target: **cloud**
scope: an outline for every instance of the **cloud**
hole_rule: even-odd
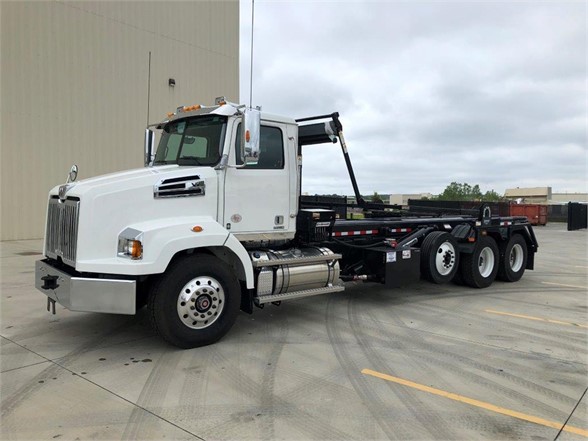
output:
[[[555,191],[586,191],[587,162],[587,23],[584,3],[537,3],[308,2],[256,2],[253,101],[266,111],[296,118],[339,111],[361,192],[440,192],[452,181],[466,182],[501,192],[510,187],[552,186]],[[353,193],[338,146],[310,146],[305,148],[303,190],[312,193]],[[241,101],[249,102],[250,5],[242,1],[241,54]]]

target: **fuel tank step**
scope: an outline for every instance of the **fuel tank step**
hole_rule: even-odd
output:
[[[294,265],[304,265],[313,263],[317,263],[327,261],[337,260],[342,258],[341,254],[331,253],[333,254],[329,254],[314,256],[310,256],[291,258],[285,258],[277,260],[253,260],[252,263],[254,268],[273,266]]]
[[[254,297],[254,301],[258,304],[268,303],[307,297],[318,295],[344,291],[345,287],[342,285],[333,285],[325,287],[304,290],[271,295],[266,295]]]

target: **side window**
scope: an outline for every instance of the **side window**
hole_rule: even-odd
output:
[[[250,164],[243,168],[246,169],[284,169],[284,154],[283,135],[282,130],[276,127],[266,126],[261,126],[260,135],[260,150],[257,164]],[[241,125],[238,125],[237,132],[235,155],[238,156],[238,147],[241,137]],[[242,164],[241,158],[236,157],[236,163],[238,166]]]

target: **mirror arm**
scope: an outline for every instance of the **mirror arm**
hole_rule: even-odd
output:
[[[228,156],[227,154],[223,154],[220,161],[218,165],[213,168],[216,170],[223,170],[228,167]]]
[[[144,162],[146,167],[151,165],[154,158],[153,150],[155,139],[155,133],[147,127],[145,133],[145,143]]]
[[[228,156],[227,154],[223,154],[220,161],[218,165],[213,168],[216,170],[223,170],[228,168],[237,169],[241,169],[246,167],[246,165],[245,164],[239,165],[229,165],[228,162]]]

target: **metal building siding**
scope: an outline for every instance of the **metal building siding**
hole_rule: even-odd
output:
[[[237,1],[145,2],[2,2],[0,6],[1,33],[0,86],[1,103],[0,116],[0,240],[43,237],[48,189],[64,182],[71,164],[78,163],[81,179],[109,172],[142,166],[144,129],[147,121],[148,60],[151,51],[151,77],[150,122],[161,120],[167,112],[183,104],[212,104],[215,96],[224,95],[234,101],[238,100],[239,5]],[[168,78],[176,79],[175,89],[168,86]]]

